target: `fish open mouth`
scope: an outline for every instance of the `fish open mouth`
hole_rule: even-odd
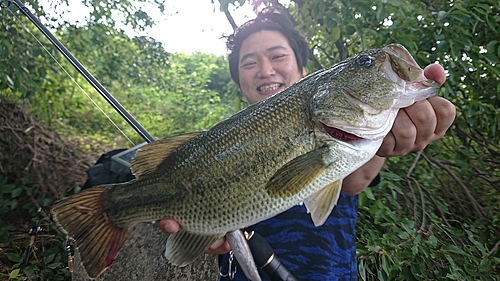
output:
[[[357,140],[361,140],[362,138],[355,135],[333,127],[330,127],[322,123],[321,124],[323,127],[325,132],[332,137],[343,142],[352,142]]]

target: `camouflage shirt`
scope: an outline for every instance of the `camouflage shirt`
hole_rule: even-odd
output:
[[[357,280],[357,270],[355,236],[355,226],[357,214],[358,197],[341,194],[338,203],[325,223],[319,227],[315,227],[304,205],[298,205],[277,216],[247,228],[247,231],[254,231],[260,234],[271,246],[276,254],[292,274],[299,280]],[[231,280],[229,276],[225,276],[228,271],[229,259],[229,254],[219,255],[219,263],[221,275],[218,279],[222,281]],[[234,260],[232,268],[233,273],[236,265],[236,273],[233,280],[248,280]],[[262,280],[268,280],[265,274],[261,272]]]

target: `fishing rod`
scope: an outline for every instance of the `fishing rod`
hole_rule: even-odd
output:
[[[40,21],[20,0],[0,0],[0,8],[7,8],[13,3],[23,15],[24,14],[63,55],[84,77],[106,100],[141,136],[147,143],[155,142],[155,138],[148,133],[147,131],[105,88],[71,53]],[[30,240],[24,259],[23,265],[28,265],[35,238],[39,234],[44,232],[38,225],[39,220],[37,219],[36,223],[31,227],[28,233]],[[68,239],[65,244],[65,248],[68,254],[68,268],[72,273],[73,269],[73,263],[71,247]],[[124,155],[125,161],[121,158],[116,158],[118,165],[128,167],[131,158],[130,153]],[[145,144],[136,145],[134,153],[136,149]],[[38,212],[38,217],[41,211],[41,207]]]
[[[18,8],[20,12],[24,14],[44,35],[85,78],[108,102],[141,136],[148,143],[155,141],[155,138],[150,135],[144,127],[138,123],[135,119],[101,84],[72,54],[40,21],[36,16],[32,14],[28,8],[19,0],[9,0],[5,1],[0,1],[0,7],[6,8],[12,3]]]
[[[242,230],[227,233],[227,238],[230,244],[233,249],[242,248],[237,254],[241,258],[246,257],[245,261],[241,260],[240,265],[246,274],[254,277],[254,280],[261,280],[257,271],[256,264],[273,280],[279,281],[283,280],[292,281],[296,280],[275,255],[270,246],[262,237],[255,233],[248,237],[244,236]],[[20,0],[0,0],[0,8],[8,8],[12,2],[43,34],[64,56],[84,77],[108,102],[143,138],[148,143],[154,142],[155,138],[151,136],[143,126],[138,123],[135,119],[100,83],[70,52],[40,21]],[[71,248],[67,241],[65,248],[68,252],[68,266],[72,272],[72,259]],[[123,155],[126,160],[130,160],[130,152]],[[117,161],[127,166],[121,158],[116,158]],[[29,258],[29,249],[25,261],[26,264]],[[31,237],[33,241],[37,232]],[[240,247],[243,243],[247,247]],[[136,149],[144,144],[134,147]]]

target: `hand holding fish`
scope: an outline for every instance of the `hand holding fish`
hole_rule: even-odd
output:
[[[158,226],[161,231],[167,234],[173,234],[179,231],[180,229],[180,224],[176,221],[172,219],[165,219],[157,221]],[[226,239],[225,238],[221,238],[214,243],[210,247],[205,253],[206,254],[223,254],[229,252],[231,249]]]
[[[371,181],[380,170],[385,162],[385,158],[395,156],[402,156],[408,153],[422,150],[430,143],[443,137],[445,133],[454,121],[456,113],[455,106],[449,101],[441,97],[434,96],[416,103],[399,111],[391,130],[385,138],[375,157],[343,180],[342,193],[353,196],[359,194],[369,185]],[[435,81],[441,85],[446,81],[444,69],[440,64],[430,64],[424,70],[424,75],[427,79]]]
[[[383,48],[365,51],[333,66],[313,73],[274,96],[248,107],[207,131],[190,133],[160,140],[143,147],[137,153],[130,166],[137,178],[127,183],[97,186],[57,202],[52,209],[53,218],[68,235],[76,240],[82,261],[90,277],[95,278],[112,264],[129,233],[137,223],[168,218],[176,219],[159,222],[160,228],[172,233],[166,243],[165,257],[175,265],[184,266],[192,262],[212,245],[212,254],[220,250],[215,241],[227,249],[223,239],[225,234],[275,216],[303,202],[315,226],[321,226],[329,216],[339,198],[342,186],[351,188],[351,179],[359,172],[360,183],[357,190],[363,190],[373,177],[362,174],[365,169],[356,171],[366,163],[377,162],[371,172],[378,173],[383,162],[376,154],[397,118],[405,118],[414,124],[414,111],[408,109],[405,115],[397,114],[400,108],[407,108],[416,101],[422,101],[437,94],[439,85],[435,80],[444,82],[444,71],[431,66],[426,79],[423,71],[403,46],[393,43]],[[449,122],[437,121],[427,122],[436,135],[417,132],[410,150],[417,149],[443,135],[442,128],[449,127]],[[387,150],[400,152],[399,134],[393,131],[394,145]],[[441,102],[428,101],[434,111],[440,112]],[[449,114],[435,113],[436,119],[446,116],[449,121]],[[416,123],[413,130],[420,130],[423,124]]]
[[[391,130],[384,140],[375,157],[350,175],[345,178],[342,187],[342,192],[352,196],[360,193],[366,188],[373,178],[381,169],[386,157],[397,156],[401,156],[414,151],[419,151],[423,149],[432,142],[442,138],[455,119],[455,106],[449,101],[440,97],[432,97],[426,100],[421,101],[399,111]],[[442,66],[438,64],[430,64],[424,70],[425,77],[442,85],[446,79],[444,70]],[[158,226],[164,233],[169,234],[175,233],[180,229],[180,225],[177,221],[170,219],[158,220]],[[221,238],[204,253],[209,254],[221,254],[226,253],[231,249],[225,239]]]
[[[433,97],[416,103],[399,111],[391,131],[387,135],[376,155],[383,157],[401,156],[410,152],[421,151],[430,143],[443,137],[447,130],[452,124],[456,114],[455,106],[449,101],[441,97]],[[438,82],[441,86],[446,79],[443,67],[437,64],[430,64],[424,70],[424,75],[429,79]]]

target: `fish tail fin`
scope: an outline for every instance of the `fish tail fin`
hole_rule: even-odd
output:
[[[108,218],[104,210],[103,196],[108,188],[104,186],[100,186],[91,188],[57,202],[53,207],[51,212],[56,223],[71,237],[75,240],[81,257],[82,262],[90,278],[95,278],[108,268],[116,258],[119,251],[133,226],[119,227],[113,224]]]

